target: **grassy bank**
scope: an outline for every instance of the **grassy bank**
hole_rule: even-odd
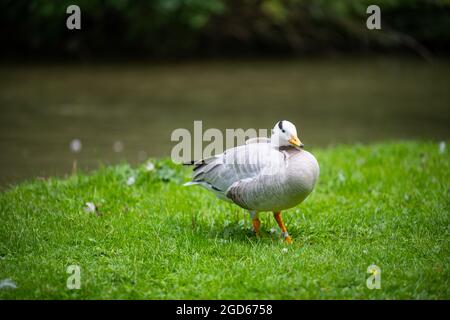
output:
[[[155,170],[148,171],[145,167],[132,168],[127,165],[103,168],[89,175],[79,174],[66,179],[37,180],[22,184],[0,194],[0,280],[10,278],[18,288],[0,289],[0,298],[135,298],[139,299],[182,298],[294,299],[313,298],[402,298],[449,299],[450,217],[449,210],[450,180],[449,153],[436,143],[419,143],[410,142],[381,144],[366,146],[358,145],[312,150],[321,165],[321,177],[315,191],[302,205],[285,212],[284,219],[295,242],[289,246],[282,242],[271,214],[261,214],[263,237],[259,240],[251,233],[251,225],[247,212],[235,206],[218,200],[205,190],[195,187],[185,188],[180,185],[189,177],[189,170],[164,160],[155,161]],[[366,285],[367,267],[373,263],[381,268],[381,290],[369,290]],[[81,268],[81,290],[68,290],[66,267],[78,264]],[[97,206],[96,212],[86,212],[85,205],[89,201]]]

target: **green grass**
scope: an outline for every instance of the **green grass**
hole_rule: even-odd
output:
[[[156,169],[150,172],[125,165],[102,168],[89,175],[79,174],[66,179],[35,180],[17,186],[0,194],[0,280],[9,278],[16,282],[17,289],[0,289],[0,298],[90,299],[94,298],[173,299],[306,299],[312,298],[415,299],[449,299],[450,218],[449,214],[450,172],[448,151],[440,152],[437,143],[401,142],[366,146],[358,145],[312,150],[321,165],[321,178],[313,194],[302,204],[284,213],[284,220],[295,242],[289,246],[282,242],[279,233],[270,233],[277,226],[271,214],[261,214],[263,237],[258,240],[252,233],[248,213],[238,207],[216,199],[214,195],[198,187],[181,187],[182,182],[188,180],[189,170],[165,160],[156,160]],[[73,264],[81,266],[81,290],[68,290],[66,267]],[[369,290],[366,285],[367,269],[373,263],[381,268],[381,290]],[[99,207],[99,214],[84,212],[85,203],[92,201]],[[136,176],[136,183],[129,187],[126,182],[130,175]]]

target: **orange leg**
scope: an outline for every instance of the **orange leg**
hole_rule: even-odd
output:
[[[292,243],[292,240],[288,233],[286,228],[282,219],[281,212],[274,212],[274,217],[278,224],[282,232],[282,234],[288,244]]]
[[[260,220],[258,219],[254,219],[252,220],[253,228],[257,236],[260,236]]]
[[[260,226],[261,222],[260,222],[258,213],[253,211],[249,213],[251,214],[253,228],[257,236],[260,236]]]

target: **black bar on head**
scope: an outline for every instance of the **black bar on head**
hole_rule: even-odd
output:
[[[281,129],[279,130],[283,130],[282,124],[283,120],[282,120],[278,122],[278,127]]]

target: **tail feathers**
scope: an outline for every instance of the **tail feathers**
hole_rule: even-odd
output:
[[[188,182],[183,184],[183,186],[200,185],[210,190],[213,190],[219,192],[223,192],[223,191],[211,184],[207,182],[203,181],[190,181]]]
[[[203,166],[213,162],[214,161],[219,157],[217,156],[212,156],[210,157],[198,160],[192,160],[185,162],[181,163],[184,165],[188,166],[193,165],[194,167],[193,171],[195,171]]]
[[[188,186],[201,184],[198,182],[194,181],[190,181],[188,182],[183,184],[183,186]]]
[[[194,165],[199,165],[204,164],[209,162],[211,158],[208,158],[204,159],[196,160],[192,160],[185,162],[184,162],[181,164],[187,166]]]

